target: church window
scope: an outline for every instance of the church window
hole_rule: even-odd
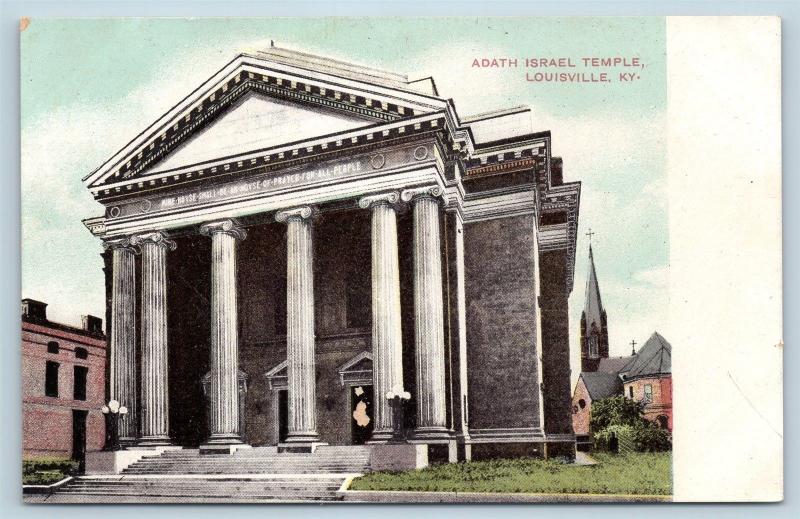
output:
[[[59,363],[50,361],[46,361],[45,386],[45,395],[51,397],[58,397],[58,381]]]
[[[652,402],[653,395],[652,392],[652,385],[648,384],[647,383],[644,387],[644,400],[649,403]]]
[[[599,356],[599,350],[598,346],[597,337],[593,335],[589,339],[588,343],[589,349],[589,356],[591,357],[595,357]]]

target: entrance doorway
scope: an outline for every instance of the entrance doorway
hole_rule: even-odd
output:
[[[81,474],[85,471],[86,437],[86,427],[87,411],[83,410],[72,410],[72,451],[71,458],[79,463],[78,469]]]
[[[278,390],[278,443],[285,443],[288,433],[288,390]]]
[[[350,386],[351,420],[351,441],[353,445],[363,445],[368,441],[372,434],[374,427],[374,412],[373,408],[374,394],[372,385]]]

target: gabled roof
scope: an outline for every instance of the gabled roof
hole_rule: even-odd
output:
[[[586,329],[589,330],[594,322],[599,332],[601,328],[603,309],[594,261],[592,248],[590,244],[589,251],[589,274],[587,282],[584,313],[586,325]]]
[[[631,364],[636,357],[636,354],[631,356],[605,358],[601,358],[597,368],[597,372],[610,373],[617,375],[621,372],[625,371],[626,367]]]
[[[402,76],[274,47],[269,50],[252,54],[240,54],[127,144],[84,180],[95,196],[100,196],[100,186],[126,186],[140,181],[152,167],[221,115],[235,107],[242,96],[253,92],[301,105],[312,106],[363,119],[374,126],[440,112],[455,126],[457,117],[450,101],[431,94],[435,89],[407,80]]]
[[[580,376],[592,400],[594,401],[612,396],[620,393],[622,389],[622,382],[616,374],[612,373],[590,372],[582,372]]]
[[[671,374],[671,345],[658,333],[654,332],[637,354],[633,362],[627,367],[622,375],[626,380],[667,374]]]

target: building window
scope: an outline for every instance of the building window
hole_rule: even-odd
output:
[[[647,383],[644,387],[644,401],[648,403],[652,402],[652,385],[648,384]]]
[[[274,308],[274,332],[276,336],[286,335],[287,331],[287,283],[286,270],[282,268],[282,272],[278,281],[278,283]]]
[[[664,429],[668,429],[668,417],[665,415],[660,415],[657,417],[657,421],[660,428]]]
[[[634,397],[634,391],[633,386],[629,386],[629,396],[632,400]]]
[[[47,351],[48,353],[57,354],[59,353],[59,346],[58,342],[53,341],[49,341],[47,345]]]
[[[59,363],[50,361],[46,361],[45,395],[49,397],[58,397],[58,381]]]
[[[371,292],[370,279],[360,267],[357,263],[353,262],[347,276],[346,283],[346,319],[348,328],[363,328],[370,326],[371,312]]]
[[[88,357],[88,351],[84,348],[80,347],[76,347],[75,350],[75,357],[78,359],[87,359]]]
[[[591,357],[599,357],[599,351],[597,337],[593,335],[589,337],[588,343],[589,355]]]
[[[584,399],[580,399],[578,402],[580,409],[584,409],[586,406],[586,402]]]
[[[86,391],[88,368],[84,366],[74,366],[74,393],[73,398],[76,400],[86,400]]]

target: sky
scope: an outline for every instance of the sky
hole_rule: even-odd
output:
[[[240,52],[268,47],[272,39],[279,46],[407,74],[411,79],[433,76],[441,96],[453,98],[460,116],[519,105],[531,105],[534,131],[551,130],[553,155],[563,157],[565,181],[582,181],[582,191],[574,289],[570,299],[570,332],[573,378],[579,369],[579,320],[584,301],[588,264],[588,229],[593,230],[592,244],[603,303],[608,315],[611,356],[628,354],[633,339],[641,346],[656,329],[668,338],[668,238],[666,192],[666,105],[665,20],[653,18],[547,18],[291,19],[287,18],[203,19],[33,19],[21,36],[22,229],[22,295],[48,302],[50,319],[78,325],[81,314],[105,315],[100,241],[87,231],[80,220],[103,213],[80,180]],[[617,82],[617,69],[608,69],[614,80],[607,83],[543,83],[526,81],[525,58],[571,58],[580,65],[580,57],[637,57],[644,65],[636,82]],[[518,58],[518,68],[484,68],[471,66],[476,58]],[[567,72],[592,72],[580,66]]]

